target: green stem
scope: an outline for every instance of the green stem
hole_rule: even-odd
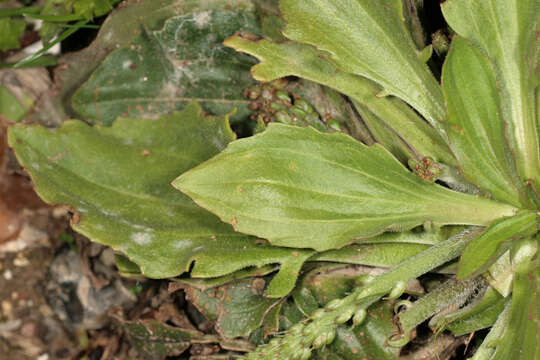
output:
[[[51,48],[58,43],[64,40],[71,35],[77,31],[80,27],[85,25],[89,21],[82,20],[74,24],[74,28],[70,28],[65,31],[53,41],[39,51],[23,59],[15,64],[12,68],[20,68],[26,66],[44,54]]]

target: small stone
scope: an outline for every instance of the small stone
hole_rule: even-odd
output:
[[[30,263],[28,259],[26,257],[22,256],[18,256],[13,260],[13,264],[18,267],[25,267],[29,265]]]
[[[13,306],[12,305],[9,301],[5,300],[1,302],[2,313],[5,314],[3,315],[9,317],[11,314],[13,310]]]
[[[49,360],[49,355],[46,353],[45,353],[41,355],[36,359],[39,360]]]
[[[7,270],[3,273],[3,277],[8,281],[12,279],[13,278],[13,274],[12,274],[11,270],[7,269],[9,270]]]
[[[39,310],[41,314],[45,317],[50,317],[54,315],[54,314],[53,310],[47,305],[43,304],[39,306]]]
[[[27,323],[22,326],[20,331],[21,335],[22,335],[26,337],[32,337],[36,336],[37,332],[37,327],[35,323],[31,322],[30,322],[28,323]]]

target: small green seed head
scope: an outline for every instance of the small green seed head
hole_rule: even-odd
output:
[[[338,324],[343,324],[350,320],[354,313],[354,309],[350,308],[349,309],[345,309],[345,311],[340,314],[335,320],[335,323]]]
[[[285,91],[281,90],[277,90],[279,91],[276,91],[275,96],[282,101],[288,103],[292,102],[291,101],[289,94]]]
[[[318,319],[325,315],[325,310],[323,309],[317,309],[311,316],[312,319]]]
[[[326,120],[327,126],[337,132],[341,132],[343,130],[339,122],[333,118],[330,118]]]
[[[321,335],[317,336],[313,342],[313,348],[317,349],[320,348],[326,344],[326,334],[319,334]]]
[[[297,99],[295,102],[295,106],[299,108],[308,113],[312,113],[313,111],[313,109],[305,100],[301,99]]]
[[[305,118],[307,114],[304,110],[296,106],[293,106],[293,107],[289,109],[290,113],[291,113],[301,119]]]
[[[335,329],[330,329],[326,334],[326,344],[330,344],[334,341],[336,336],[336,332]]]
[[[312,350],[308,348],[304,348],[303,351],[302,356],[301,354],[300,360],[309,360],[311,356]]]
[[[344,300],[342,299],[335,299],[326,304],[325,309],[329,311],[331,311],[335,310],[340,307],[344,304]]]
[[[281,339],[279,338],[272,338],[268,344],[268,347],[271,348],[277,348],[281,346]]]
[[[367,313],[366,309],[362,308],[358,310],[357,310],[354,315],[353,318],[353,326],[357,326],[361,324],[366,319]]]
[[[301,333],[304,329],[304,325],[301,323],[297,323],[289,329],[289,332],[292,334],[297,335]]]
[[[276,121],[285,124],[293,124],[294,120],[293,119],[289,114],[282,111],[280,111],[276,113],[275,116]]]

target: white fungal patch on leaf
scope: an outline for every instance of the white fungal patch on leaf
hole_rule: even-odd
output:
[[[193,20],[197,26],[197,27],[202,28],[206,26],[210,23],[211,18],[210,11],[203,11],[205,12],[198,13],[193,15]]]
[[[122,67],[124,70],[128,70],[133,63],[131,60],[126,60],[122,62]]]
[[[151,243],[154,237],[154,235],[149,232],[137,232],[131,234],[130,239],[137,244],[142,246],[143,245],[147,245]]]

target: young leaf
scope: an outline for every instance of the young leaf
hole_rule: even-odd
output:
[[[368,147],[343,134],[322,134],[311,128],[302,128],[272,123],[264,133],[234,142],[221,154],[176,179],[172,184],[191,197],[200,205],[215,213],[239,231],[266,238],[276,245],[323,250],[339,248],[359,238],[370,237],[387,230],[408,230],[429,220],[436,224],[471,224],[486,225],[498,217],[511,215],[516,211],[512,206],[494,201],[456,192],[432,183],[428,183],[411,173],[378,144]]]
[[[516,174],[515,165],[505,136],[505,123],[500,114],[501,102],[497,89],[494,73],[488,59],[467,41],[460,37],[455,37],[443,69],[442,85],[447,105],[448,116],[445,124],[450,145],[460,164],[461,169],[466,179],[492,194],[496,198],[519,207],[527,205],[529,201]]]
[[[68,121],[61,128],[48,130],[37,126],[16,126],[9,129],[9,143],[15,150],[18,159],[28,170],[35,184],[37,193],[47,202],[55,204],[69,204],[79,215],[79,221],[75,220],[73,227],[94,241],[107,245],[124,253],[141,268],[142,274],[154,278],[164,278],[178,275],[189,270],[194,261],[193,277],[214,277],[224,275],[245,267],[288,262],[290,267],[305,260],[305,251],[259,245],[257,240],[235,232],[232,228],[197,206],[189,199],[170,186],[170,182],[179,171],[185,171],[219,152],[234,137],[226,118],[206,117],[197,103],[190,103],[183,112],[163,117],[157,121],[120,118],[110,127],[91,127],[80,121]],[[288,274],[293,284],[295,278]]]
[[[422,157],[427,156],[451,166],[456,166],[455,158],[440,135],[403,101],[394,97],[380,97],[381,87],[369,79],[341,71],[320,57],[323,53],[310,45],[289,42],[277,43],[266,40],[253,41],[239,36],[232,36],[223,43],[239,51],[245,52],[258,58],[262,62],[252,67],[252,73],[255,79],[267,82],[287,76],[296,76],[328,86],[348,96],[355,101],[355,106],[365,109],[364,113],[374,118],[364,119],[373,133],[380,136],[376,140],[382,143],[397,156],[404,158],[410,154]],[[391,140],[386,142],[385,132]]]
[[[511,303],[510,318],[501,339],[497,342],[495,351],[490,360],[536,360],[540,358],[540,342],[538,338],[540,333],[540,261],[538,255],[538,236],[534,239],[524,240],[517,250],[514,258],[515,268],[515,278],[513,288],[513,294]]]
[[[540,187],[540,160],[538,124],[535,118],[535,108],[534,89],[538,84],[539,78],[536,72],[538,51],[540,44],[538,21],[539,6],[537,0],[485,0],[481,1],[459,0],[448,0],[442,4],[443,14],[448,23],[457,33],[470,40],[486,54],[494,64],[502,101],[502,114],[507,126],[507,134],[522,180],[533,179]]]
[[[444,118],[444,104],[440,86],[417,51],[404,24],[401,0],[362,1],[336,0],[282,0],[281,9],[285,19],[288,23],[284,33],[287,38],[303,43],[311,44],[330,53],[330,60],[345,72],[364,76],[380,84],[389,94],[394,95],[406,101],[423,115],[433,126],[438,127],[438,122]]]
[[[484,271],[492,264],[506,251],[513,241],[524,237],[528,237],[533,235],[537,232],[540,225],[537,212],[529,210],[522,210],[512,217],[497,219],[478,237],[471,241],[461,256],[458,268],[458,279],[464,279]]]

